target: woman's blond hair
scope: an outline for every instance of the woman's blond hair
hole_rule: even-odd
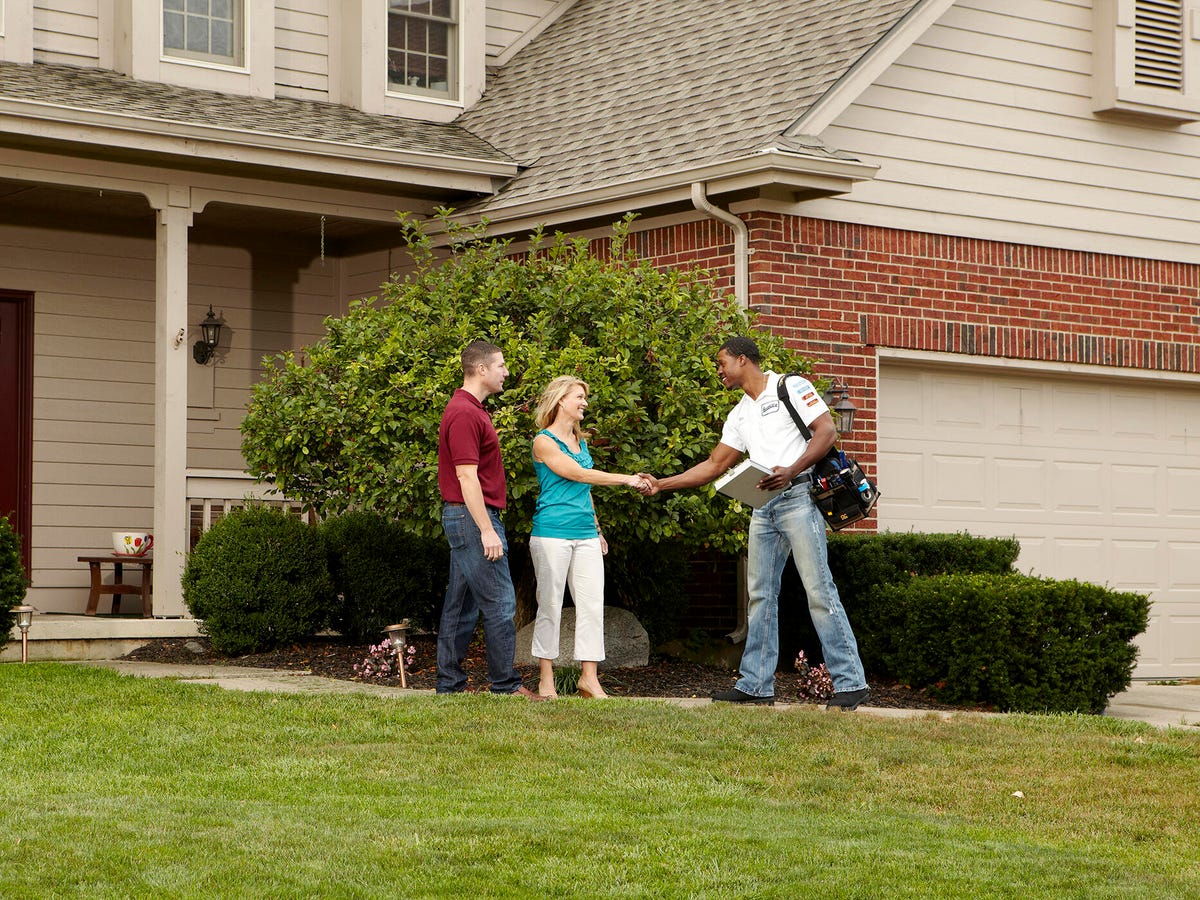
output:
[[[577,386],[583,387],[586,399],[589,392],[589,385],[575,376],[565,375],[554,378],[547,386],[540,399],[535,412],[535,425],[540,430],[547,428],[556,417],[559,404],[571,390]],[[584,435],[577,421],[572,426],[577,439],[582,439]]]

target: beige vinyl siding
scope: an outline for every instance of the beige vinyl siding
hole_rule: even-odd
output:
[[[556,0],[488,0],[487,4],[485,40],[487,57],[490,61],[499,56],[557,6]]]
[[[88,573],[75,557],[108,549],[111,531],[153,528],[155,246],[148,221],[141,236],[77,232],[0,224],[0,287],[34,291],[34,392],[32,562],[34,603],[45,612],[81,612],[86,601]],[[340,307],[336,298],[340,261],[329,258],[322,267],[317,251],[299,253],[291,246],[257,246],[253,249],[193,244],[190,249],[189,346],[198,338],[196,326],[211,303],[226,321],[215,366],[211,366],[214,407],[189,420],[189,468],[242,470],[239,425],[263,356],[311,343],[323,333],[323,318]],[[206,373],[189,359],[189,378],[202,378]]]
[[[95,66],[100,63],[101,51],[99,0],[54,0],[50,2],[35,3],[33,10],[33,44],[35,62],[82,66]]]
[[[153,384],[154,242],[148,238],[20,228],[0,225],[0,244],[6,251],[0,262],[0,285],[34,291],[33,509],[31,547],[34,602],[42,611],[81,611],[86,598],[87,572],[75,557],[109,548],[111,530],[150,528],[153,518]],[[69,272],[61,252],[70,247]]]
[[[323,319],[337,310],[336,291],[340,261],[328,257],[323,266],[316,251],[297,256],[295,249],[247,249],[201,245],[191,248],[189,304],[192,323],[200,322],[210,303],[225,323],[212,372],[214,381],[212,418],[194,417],[189,420],[189,468],[243,470],[240,427],[253,384],[260,380],[263,358],[312,343],[324,333]]]
[[[1091,63],[1092,32],[1090,3],[1047,0],[964,0],[956,5],[821,134],[828,143],[882,166],[875,181],[857,185],[848,197],[803,203],[803,214],[905,228],[1078,249],[1200,262],[1200,126],[1169,127],[1108,120],[1092,114]]]
[[[330,100],[330,13],[328,0],[282,0],[277,5],[275,19],[275,64],[276,96],[323,101]]]

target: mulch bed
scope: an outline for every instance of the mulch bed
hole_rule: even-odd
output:
[[[206,638],[156,639],[122,658],[128,660],[163,663],[228,665],[308,672],[317,676],[399,686],[399,675],[383,678],[363,678],[354,670],[369,656],[370,645],[348,643],[338,638],[319,638],[267,652],[231,658],[215,652]],[[608,694],[620,697],[667,697],[708,698],[712,692],[732,688],[738,673],[728,668],[669,658],[653,658],[646,667],[601,670],[601,680]],[[869,705],[878,707],[937,710],[971,709],[939,702],[924,691],[872,679]],[[436,645],[433,636],[421,635],[410,638],[417,654],[406,671],[409,688],[434,689],[436,674]],[[466,663],[470,688],[488,689],[484,649],[478,640],[472,646]],[[781,702],[800,702],[796,672],[780,672],[776,682],[776,699]],[[532,666],[517,666],[527,685],[536,690],[537,672]]]

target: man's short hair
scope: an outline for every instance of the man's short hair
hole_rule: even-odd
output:
[[[461,362],[464,378],[469,377],[479,365],[487,365],[494,355],[502,353],[501,348],[489,342],[481,340],[476,340],[464,348],[461,355]]]
[[[743,356],[757,365],[761,362],[761,355],[758,345],[750,338],[738,336],[727,339],[719,349],[734,357]]]

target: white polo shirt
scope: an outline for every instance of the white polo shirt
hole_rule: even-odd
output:
[[[731,412],[724,425],[720,442],[742,453],[748,453],[751,460],[769,469],[779,466],[789,466],[803,455],[807,443],[778,395],[779,374],[768,371],[766,386],[756,400],[745,394]],[[788,376],[786,383],[787,391],[797,412],[807,426],[829,410],[817,391],[809,381],[799,376]]]

